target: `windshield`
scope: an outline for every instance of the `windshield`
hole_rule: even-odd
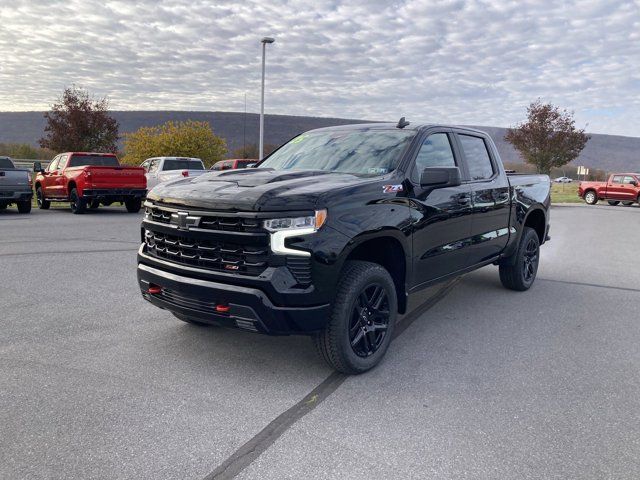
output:
[[[395,170],[403,150],[413,137],[415,132],[396,129],[392,130],[375,130],[344,130],[309,132],[296,137],[275,152],[259,165],[259,168],[273,168],[277,170],[323,170],[327,171],[369,175],[383,175]]]
[[[176,159],[165,159],[163,169],[164,171],[179,170],[204,170],[204,166],[200,160]]]
[[[73,155],[69,163],[68,167],[89,166],[109,166],[114,167],[119,166],[118,159],[114,156],[90,155]]]

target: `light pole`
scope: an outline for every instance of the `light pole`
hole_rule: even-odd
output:
[[[276,39],[269,37],[263,37],[261,41],[262,45],[262,74],[261,97],[260,124],[259,133],[259,160],[263,160],[264,136],[264,102],[265,80],[265,70],[266,48],[266,44],[274,43]]]

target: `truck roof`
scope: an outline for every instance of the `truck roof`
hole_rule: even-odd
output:
[[[326,131],[349,130],[385,130],[398,128],[397,123],[383,122],[377,123],[348,124],[336,126],[326,127],[310,130],[311,131]],[[444,128],[453,128],[483,135],[488,135],[488,133],[484,131],[465,126],[444,124],[432,123],[419,123],[406,126],[402,129],[407,130],[420,131],[435,127]]]
[[[64,152],[60,154],[69,155],[85,155],[104,156],[114,156],[115,158],[116,154],[115,153],[95,152],[84,152],[77,151],[73,152]]]

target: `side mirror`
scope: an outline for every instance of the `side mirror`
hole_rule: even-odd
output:
[[[421,175],[420,181],[421,187],[441,188],[459,186],[461,183],[460,171],[458,167],[429,167],[424,169]]]
[[[39,162],[34,162],[33,169],[34,172],[38,172],[42,173],[43,171],[42,165],[41,162],[37,161]]]

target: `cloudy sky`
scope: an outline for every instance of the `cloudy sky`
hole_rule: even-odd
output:
[[[419,0],[412,1],[354,0],[342,2],[329,0],[243,0],[107,1],[79,0],[0,0],[0,111],[45,110],[67,85],[74,83],[109,98],[113,109],[243,111],[246,93],[248,111],[259,112],[260,62],[260,38],[267,34],[277,39],[267,50],[267,113],[390,120],[406,115],[411,120],[509,127],[522,119],[526,105],[538,97],[575,111],[577,124],[592,132],[640,136],[640,1],[513,1]]]

